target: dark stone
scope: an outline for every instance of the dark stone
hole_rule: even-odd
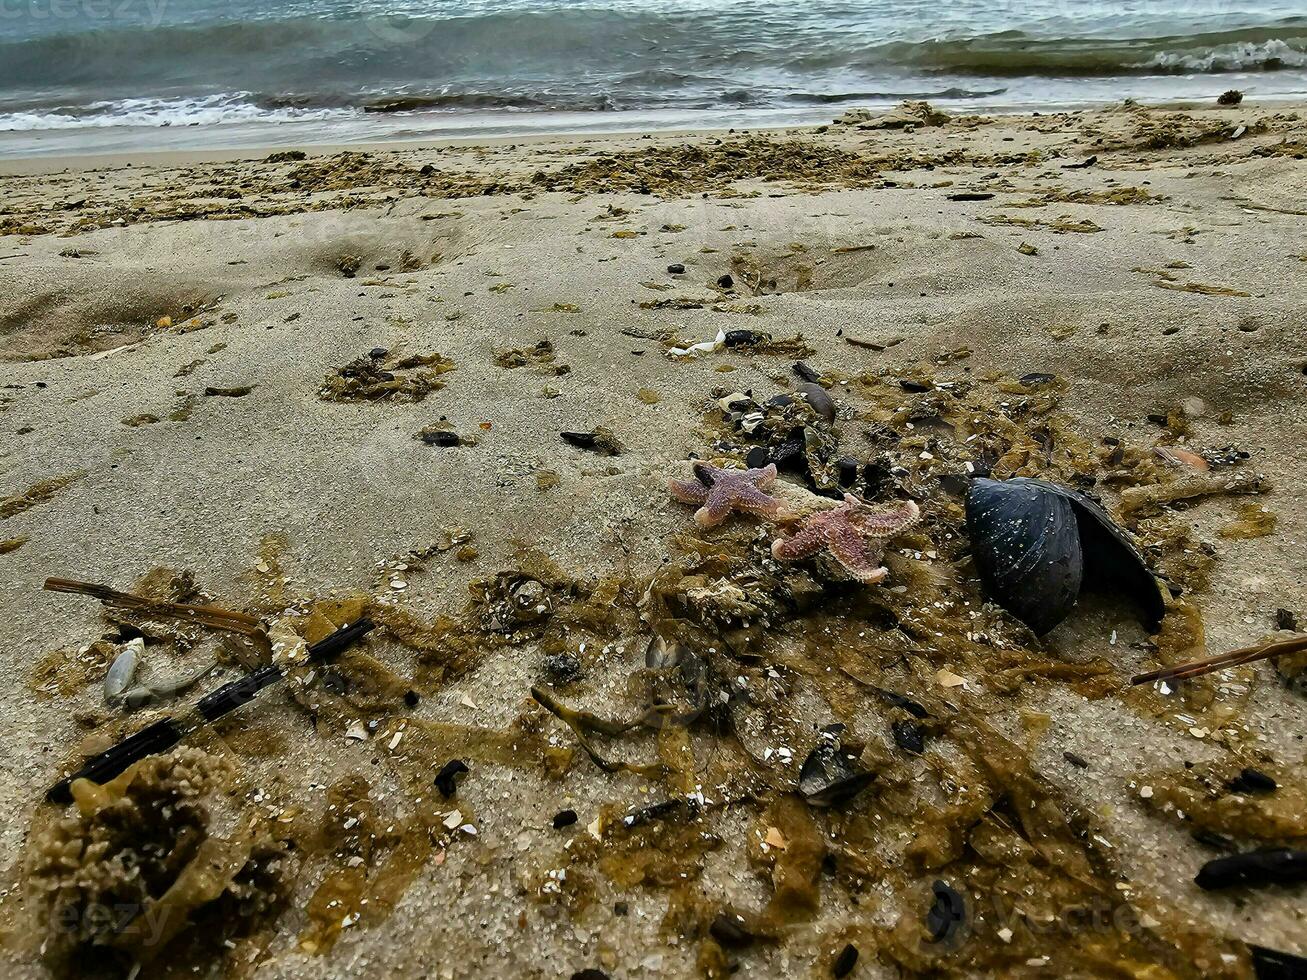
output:
[[[1291,885],[1307,881],[1307,851],[1284,848],[1266,848],[1215,859],[1203,865],[1194,880],[1199,887],[1208,890],[1247,886],[1258,887],[1273,884]]]
[[[768,448],[764,446],[754,446],[747,452],[745,463],[750,468],[762,468],[768,465],[770,461],[770,454]]]
[[[565,651],[558,653],[546,655],[543,662],[543,668],[545,676],[549,682],[555,686],[564,686],[577,680],[583,676],[583,669],[580,661],[574,654]]]
[[[461,760],[455,759],[446,763],[435,778],[434,784],[444,798],[448,799],[455,795],[457,791],[456,777],[469,771],[468,766]]]
[[[373,360],[381,360],[388,356],[389,352],[388,349],[381,347],[375,347],[369,351],[368,357]]]
[[[629,914],[629,906],[627,902],[623,901],[619,901],[614,904],[613,909],[614,915],[624,917]]]
[[[667,268],[667,272],[674,275],[685,274],[685,266],[680,263],[672,263]]]
[[[932,386],[930,385],[908,379],[899,379],[899,385],[905,391],[911,393],[923,393],[932,390]]]
[[[1089,768],[1089,763],[1084,759],[1075,753],[1068,751],[1064,751],[1063,755],[1065,760],[1072,765],[1078,768],[1085,769]]]
[[[553,829],[558,830],[576,824],[578,820],[578,815],[573,809],[565,809],[554,816],[552,821]]]
[[[1281,608],[1277,608],[1275,619],[1277,629],[1293,632],[1298,632],[1298,622],[1295,613],[1287,609]]]
[[[1267,793],[1274,792],[1278,787],[1276,780],[1270,776],[1254,768],[1246,767],[1230,782],[1229,787],[1232,792],[1240,794]]]
[[[411,689],[404,694],[403,699],[406,706],[411,709],[417,707],[420,702],[420,695],[415,691]]]
[[[586,968],[572,973],[570,980],[609,980],[608,974],[596,968]]]
[[[732,276],[728,273],[719,277],[717,281],[718,286],[723,289],[728,290],[732,289],[734,286],[734,281]]]
[[[859,955],[858,949],[853,944],[846,944],[832,964],[832,976],[838,980],[848,975],[855,968]]]
[[[419,434],[419,439],[426,445],[446,448],[461,445],[461,439],[457,432],[441,429],[428,429],[422,430]]]

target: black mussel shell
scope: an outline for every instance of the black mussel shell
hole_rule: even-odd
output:
[[[1049,491],[1049,485],[1026,479],[1003,481],[978,479],[973,482],[966,499],[967,524],[971,536],[973,556],[988,594],[1039,634],[1048,632],[1068,615],[1078,599],[1084,571],[1083,556],[1077,523],[1070,499]]]
[[[1075,509],[1084,559],[1086,583],[1093,585],[1102,585],[1131,598],[1138,608],[1143,620],[1150,630],[1158,629],[1166,610],[1165,601],[1157,579],[1132,540],[1099,504],[1081,493],[1065,488],[1055,487],[1057,491],[1069,497]]]
[[[1133,599],[1139,606],[1147,627],[1157,629],[1166,608],[1156,580],[1137,548],[1100,505],[1080,492],[1039,480],[1020,477],[1003,481],[977,478],[973,481],[966,498],[967,523],[977,566],[988,594],[1039,634],[1049,632],[1071,612],[1085,583],[1101,583]]]
[[[809,754],[802,765],[799,776],[798,786],[800,793],[811,806],[823,808],[837,806],[851,799],[875,779],[874,773],[859,770],[854,767],[852,757],[843,750],[837,738],[824,735],[820,742]]]

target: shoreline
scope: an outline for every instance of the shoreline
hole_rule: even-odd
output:
[[[315,156],[346,152],[375,152],[411,150],[447,146],[532,144],[553,141],[619,140],[650,135],[662,138],[721,136],[730,131],[769,134],[812,131],[831,124],[843,112],[866,108],[879,113],[893,108],[894,102],[851,103],[834,107],[819,121],[738,126],[674,126],[651,128],[614,123],[615,128],[529,129],[519,134],[410,136],[402,135],[354,140],[326,139],[320,142],[297,140],[292,132],[283,139],[260,139],[234,146],[39,152],[6,155],[6,144],[20,142],[26,134],[15,131],[0,133],[0,174],[41,174],[60,168],[79,170],[125,166],[179,165],[257,159],[279,150],[300,149]],[[1087,113],[1122,105],[1123,101],[1071,103],[978,105],[972,102],[945,100],[931,103],[956,116],[989,116],[1004,117]],[[1191,112],[1217,108],[1214,96],[1208,99],[1131,100],[1137,104],[1161,111]],[[1284,109],[1307,105],[1307,94],[1246,98],[1240,105],[1244,108]],[[312,129],[317,123],[258,124],[271,130],[276,127]],[[141,134],[173,127],[137,127]],[[222,135],[223,124],[207,127],[213,135]],[[35,133],[59,133],[63,130],[42,130]]]

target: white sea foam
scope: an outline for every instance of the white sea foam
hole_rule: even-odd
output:
[[[119,127],[207,126],[254,122],[322,121],[357,116],[359,110],[339,108],[264,107],[250,101],[244,92],[196,98],[170,99],[128,99],[96,102],[76,107],[58,107],[43,111],[0,113],[0,130],[10,132]]]
[[[1203,52],[1161,52],[1152,57],[1144,67],[1171,72],[1181,71],[1197,73],[1230,72],[1260,69],[1269,64],[1276,64],[1288,68],[1307,68],[1307,51],[1296,49],[1278,38],[1259,43],[1246,43],[1223,45]]]

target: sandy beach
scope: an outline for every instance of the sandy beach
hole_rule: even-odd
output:
[[[7,671],[0,764],[0,951],[6,976],[91,975],[305,977],[833,976],[857,950],[851,975],[1253,976],[1253,946],[1307,957],[1304,885],[1204,890],[1192,880],[1206,861],[1263,846],[1307,846],[1307,663],[1262,661],[1170,687],[1129,686],[1133,674],[1292,634],[1307,617],[1307,506],[1301,448],[1307,429],[1307,106],[1251,102],[1161,109],[1127,103],[1080,112],[946,118],[920,106],[811,129],[332,148],[277,146],[255,153],[0,161],[0,659]],[[802,384],[807,371],[835,402],[828,442],[859,467],[853,490],[874,503],[915,500],[923,520],[889,544],[883,583],[840,583],[820,562],[778,563],[768,548],[795,525],[741,513],[708,530],[667,489],[696,460],[741,467],[755,444],[728,416],[737,392],[759,405]],[[1166,620],[1151,634],[1117,594],[1091,595],[1042,639],[982,595],[959,489],[976,472],[1042,478],[1095,493],[1169,586]],[[379,628],[331,666],[307,669],[143,769],[113,797],[62,807],[42,798],[86,757],[256,665],[366,613]],[[88,966],[86,904],[137,900],[121,865],[77,878],[101,806],[124,813],[119,845],[149,813],[150,791],[203,801],[158,834],[152,901],[174,882],[166,945],[134,926]],[[263,645],[42,590],[50,575],[254,614],[269,629]],[[165,682],[217,660],[220,667],[182,695],[129,713],[104,703],[103,676],[124,642],[145,638],[140,677]],[[870,784],[839,806],[812,806],[798,773],[830,725]],[[938,884],[966,905],[965,927],[930,941]],[[645,661],[655,634],[693,650],[699,676]],[[803,479],[781,466],[785,499],[819,510]],[[1228,788],[1249,767],[1276,780],[1270,793]],[[451,759],[467,765],[449,797],[433,781]],[[728,332],[717,349],[675,353]]]

